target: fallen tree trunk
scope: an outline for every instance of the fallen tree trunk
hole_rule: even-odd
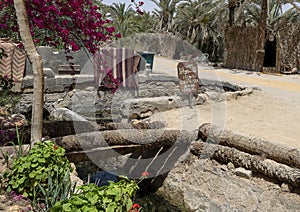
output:
[[[121,123],[115,122],[117,123],[110,122],[98,124],[92,122],[86,121],[48,121],[43,123],[43,134],[42,132],[43,137],[51,138],[60,137],[71,135],[84,133],[89,132],[110,130],[125,129],[161,129],[165,127],[163,123],[158,121],[154,122],[145,122],[125,123]],[[15,127],[9,128],[2,129],[4,135],[11,135],[0,139],[0,146],[12,141],[13,140],[17,144],[17,140],[16,128]],[[27,143],[30,139],[30,125],[18,127],[19,137],[22,139],[23,143]]]
[[[255,137],[247,136],[235,133],[229,130],[223,130],[219,128],[208,123],[199,126],[198,139],[211,143],[215,143],[226,146],[233,147],[239,150],[252,154],[259,155],[263,157],[271,159],[275,161],[295,167],[300,168],[300,151],[294,148],[291,148],[277,144],[272,143],[268,141]]]
[[[116,151],[118,154],[125,155],[131,153],[140,149],[141,149],[141,145],[119,145],[117,146],[100,147],[84,151],[81,151],[67,152],[66,155],[70,162],[75,163],[75,164],[80,162],[87,161],[95,161],[103,159],[106,159],[115,155],[116,157]]]
[[[146,150],[149,148],[154,148],[164,146],[172,145],[178,142],[191,142],[197,138],[196,132],[192,132],[176,130],[166,130],[162,129],[154,130],[153,129],[147,130],[127,129],[125,130],[116,130],[108,131],[92,132],[66,136],[53,139],[57,144],[62,147],[68,152],[81,151],[85,151],[101,147],[135,145],[140,145],[141,151]]]
[[[109,130],[128,129],[161,129],[165,127],[165,125],[164,123],[160,121],[148,122],[137,121],[133,121],[130,123],[124,123],[120,122],[118,123],[110,122],[102,123],[98,124],[98,128],[100,131]]]
[[[223,146],[215,144],[211,144],[198,141],[192,146],[191,152],[195,155],[200,156],[203,154],[209,154],[211,158],[224,163],[228,163],[230,162],[239,167],[243,167],[252,171],[263,174],[269,177],[278,179],[282,182],[286,182],[289,183],[295,187],[300,187],[300,170],[296,168],[293,168],[283,164],[278,163],[274,161],[268,159],[264,159],[261,157],[252,155],[241,151],[234,148]]]

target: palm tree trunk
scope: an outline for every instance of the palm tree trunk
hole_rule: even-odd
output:
[[[258,41],[256,59],[256,68],[258,71],[262,71],[263,69],[263,67],[265,52],[264,48],[265,44],[265,38],[268,14],[268,0],[262,0],[261,9],[261,15],[260,22],[258,28]]]
[[[267,176],[271,178],[275,178],[282,182],[286,182],[296,187],[300,187],[300,174],[299,169],[294,168],[271,160],[265,159],[262,157],[256,155],[252,155],[238,150],[234,148],[219,145],[215,144],[206,143],[198,141],[194,143],[191,149],[192,154],[199,156],[204,156],[208,155],[212,158],[223,163],[227,163],[231,162],[237,167],[242,167]]]
[[[32,38],[30,31],[28,16],[26,10],[26,6],[24,0],[14,0],[14,6],[16,11],[17,19],[21,37],[23,42],[26,53],[29,59],[32,64],[34,77],[34,94],[33,98],[34,98],[33,104],[31,126],[31,144],[41,141],[42,137],[43,115],[43,94],[44,88],[43,67],[43,63],[41,58],[37,51]]]
[[[248,136],[236,133],[232,131],[228,130],[224,130],[208,123],[199,126],[198,139],[215,143],[217,143],[220,145],[232,147],[245,152],[256,155],[260,155],[266,158],[271,159],[280,163],[295,167],[300,168],[300,150],[293,148],[288,147],[269,142],[269,141],[258,138],[254,136]]]
[[[235,0],[231,1],[228,2],[229,14],[229,25],[230,27],[234,25],[234,16],[236,4],[235,5]]]

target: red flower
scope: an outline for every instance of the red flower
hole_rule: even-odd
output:
[[[134,203],[132,206],[132,207],[129,212],[138,212],[141,207],[138,203]]]
[[[149,176],[149,172],[144,171],[143,173],[142,171],[142,177],[148,177]]]
[[[141,207],[138,203],[134,203],[132,206],[132,209],[139,209]]]
[[[59,146],[55,145],[53,147],[55,150],[59,148],[57,147]]]

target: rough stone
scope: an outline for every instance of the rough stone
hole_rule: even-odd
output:
[[[293,188],[290,184],[286,183],[282,183],[281,186],[281,190],[285,192],[292,192],[293,190]]]
[[[55,78],[55,74],[52,70],[51,68],[45,68],[43,69],[44,73],[44,77],[51,78]]]
[[[247,170],[241,167],[237,168],[236,168],[234,172],[236,175],[244,178],[250,179],[252,176],[252,172],[251,170]]]
[[[229,162],[227,165],[228,169],[231,170],[235,169],[235,167],[233,163]]]
[[[297,74],[298,72],[298,70],[295,66],[293,69],[292,67],[291,73],[293,74]]]
[[[201,105],[205,103],[208,99],[208,96],[205,94],[198,94],[196,98],[196,103],[197,105]]]
[[[87,121],[86,119],[74,112],[66,108],[56,108],[51,111],[50,113],[51,119],[58,121],[58,120],[63,121]]]
[[[180,99],[180,97],[176,96],[167,97],[163,96],[165,97],[144,98],[136,99],[132,99],[126,100],[122,106],[123,115],[128,118],[131,119],[137,119],[146,118],[152,115],[153,113],[158,112],[164,111],[176,108],[182,107],[183,105]],[[188,105],[187,103],[186,106]]]
[[[164,181],[162,186],[158,189],[157,194],[161,195],[172,204],[180,208],[182,212],[193,211],[300,211],[300,196],[295,193],[282,192],[280,188],[278,190],[275,184],[270,180],[252,177],[251,180],[241,178],[230,172],[225,172],[221,170],[221,165],[214,163],[209,159],[200,159],[197,157],[190,155],[184,161],[179,163],[169,172],[167,177]],[[188,164],[188,169],[185,168]]]
[[[221,168],[223,171],[228,171],[228,167],[226,165],[222,165]]]
[[[71,183],[76,183],[76,186],[80,186],[84,184],[83,180],[82,180],[78,177],[78,173],[77,173],[75,164],[74,163],[70,163],[71,166],[73,170],[71,174],[70,175]]]

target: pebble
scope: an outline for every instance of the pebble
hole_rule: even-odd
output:
[[[252,177],[252,172],[251,170],[247,170],[241,167],[240,167],[236,169],[235,169],[234,173],[238,176],[243,177],[249,179]]]
[[[281,186],[281,190],[284,192],[290,192],[294,189],[293,188],[290,184],[286,183],[282,183]]]
[[[235,169],[235,167],[233,163],[229,162],[227,165],[228,169],[231,170]]]

